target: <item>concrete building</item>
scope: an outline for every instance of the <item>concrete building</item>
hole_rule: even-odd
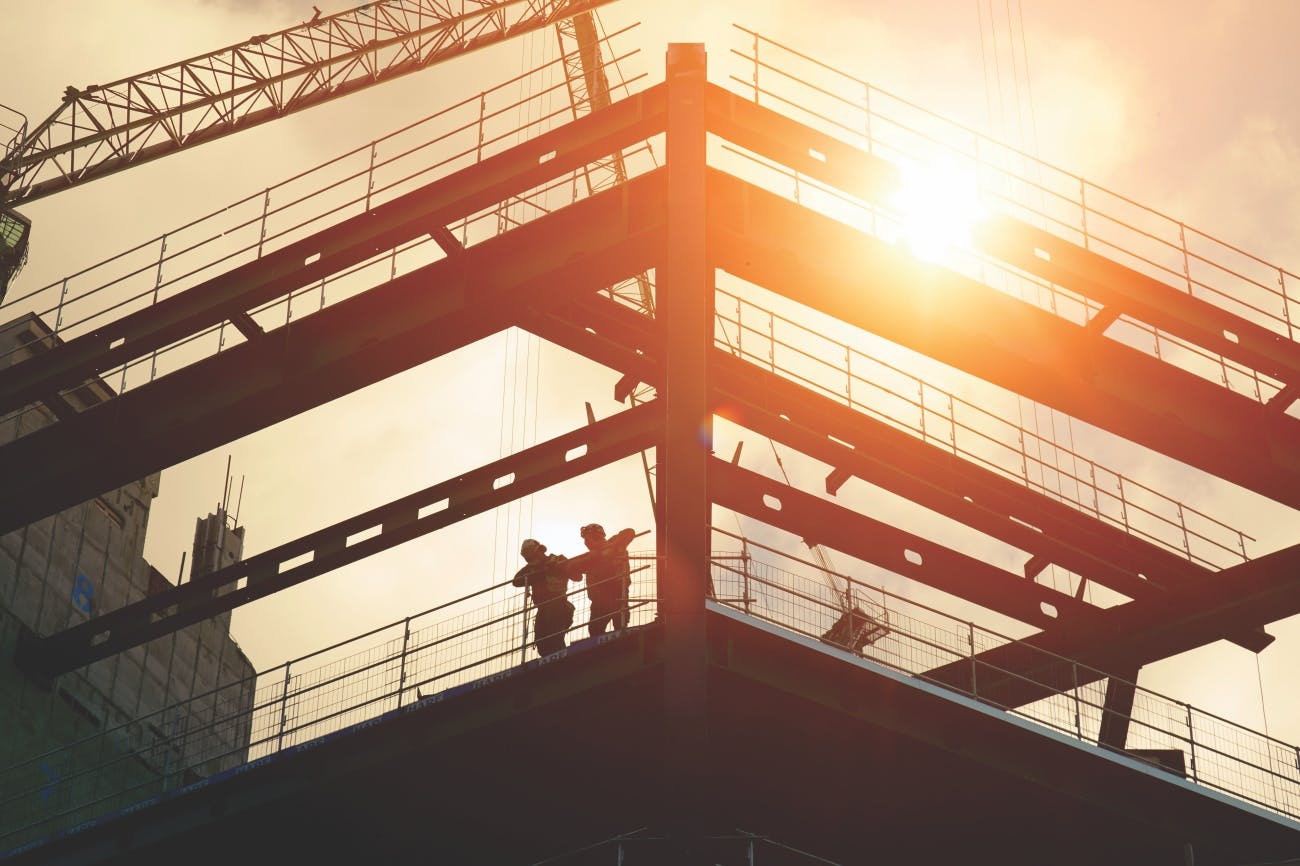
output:
[[[20,666],[16,651],[24,636],[47,636],[172,587],[172,582],[142,556],[151,505],[159,493],[160,475],[155,473],[0,537],[0,766],[22,768],[0,791],[0,832],[9,832],[55,813],[74,812],[94,797],[100,780],[77,770],[85,756],[123,755],[105,771],[137,785],[132,800],[191,781],[200,773],[169,773],[169,766],[190,766],[210,755],[202,767],[212,773],[245,760],[248,726],[212,728],[206,720],[231,716],[227,708],[251,708],[255,670],[229,634],[229,612],[51,680],[31,675]],[[197,523],[191,573],[196,576],[241,558],[244,532],[220,509]],[[9,366],[59,341],[39,316],[27,315],[0,328],[0,366]],[[48,408],[36,404],[0,420],[0,443],[12,441],[55,420]],[[109,385],[96,378],[61,396],[67,409],[76,413],[113,395]]]

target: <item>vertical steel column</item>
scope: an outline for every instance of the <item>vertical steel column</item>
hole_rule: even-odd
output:
[[[667,247],[660,273],[658,315],[666,342],[664,439],[658,466],[659,501],[663,509],[658,533],[660,561],[658,591],[665,638],[665,682],[666,746],[664,804],[668,833],[681,847],[683,863],[695,863],[703,833],[702,821],[708,797],[702,786],[706,779],[706,671],[704,617],[709,574],[710,514],[705,472],[712,445],[712,418],[708,407],[706,374],[713,322],[713,281],[705,250],[706,127],[705,118],[706,54],[702,44],[671,44],[668,49],[666,75],[668,88],[667,149],[668,218]]]

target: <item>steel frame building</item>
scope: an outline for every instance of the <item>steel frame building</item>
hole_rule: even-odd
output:
[[[943,268],[918,265],[897,248],[710,165],[710,135],[858,198],[882,197],[895,178],[891,164],[708,82],[703,46],[671,45],[664,82],[65,343],[0,373],[0,412],[42,401],[60,421],[0,448],[3,532],[514,326],[623,373],[620,394],[641,382],[655,386],[656,399],[262,554],[23,648],[30,669],[53,676],[648,448],[657,449],[657,622],[404,711],[17,855],[14,862],[124,862],[177,856],[206,863],[251,856],[483,863],[1034,862],[1253,863],[1300,856],[1300,824],[1177,778],[1123,753],[1133,697],[1124,687],[1142,665],[1224,638],[1259,652],[1270,640],[1262,626],[1300,611],[1299,546],[1216,572],[872,419],[715,346],[715,275],[720,270],[1290,506],[1300,505],[1300,421],[1285,413],[1300,377],[1300,346],[1290,339],[1011,217],[994,217],[977,239],[988,254],[1089,298],[1096,313],[1081,327]],[[908,678],[736,614],[710,598],[711,509],[716,504],[889,569],[1041,630],[1035,636]],[[713,455],[713,417],[724,417],[835,467],[828,491],[857,476],[1031,554],[1023,576],[971,558]],[[480,243],[461,247],[446,226],[660,134],[666,137],[666,165]],[[266,329],[250,315],[258,306],[423,234],[437,239],[446,258],[280,328]],[[1119,315],[1130,315],[1283,383],[1274,399],[1257,402],[1101,335]],[[240,330],[245,342],[82,412],[59,395],[91,377],[223,322]],[[1100,742],[1091,745],[1037,731],[1003,711],[1110,675]],[[1049,590],[1028,579],[1051,562],[1132,598],[1107,609]],[[655,316],[622,305],[601,290],[654,269]]]

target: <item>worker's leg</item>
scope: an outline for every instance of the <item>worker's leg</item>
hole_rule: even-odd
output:
[[[563,598],[545,602],[538,606],[535,627],[536,636],[535,645],[540,655],[544,656],[566,648],[565,634],[572,621],[573,607]]]
[[[603,634],[607,626],[611,621],[615,611],[605,587],[593,587],[590,593],[590,617],[588,627],[589,635],[593,637]]]

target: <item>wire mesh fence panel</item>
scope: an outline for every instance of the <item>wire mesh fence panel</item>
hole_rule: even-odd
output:
[[[254,681],[234,683],[12,766],[0,774],[0,848],[8,848],[189,786],[245,763],[353,726],[425,697],[506,671],[536,657],[533,610],[524,604],[523,592],[486,605],[481,600],[504,584],[456,600],[264,672]],[[1095,743],[1106,720],[1106,685],[1099,673],[885,590],[786,555],[799,569],[779,568],[745,550],[715,552],[711,564],[712,596],[718,603],[902,673],[945,686],[1058,731]],[[1135,755],[1170,770],[1174,753],[1186,756],[1188,778],[1294,816],[1300,801],[1300,754],[1294,747],[1137,687],[1125,745]],[[645,625],[656,618],[654,556],[631,557],[631,625]],[[585,638],[590,611],[584,586],[572,583],[574,618],[566,636],[572,644]]]

